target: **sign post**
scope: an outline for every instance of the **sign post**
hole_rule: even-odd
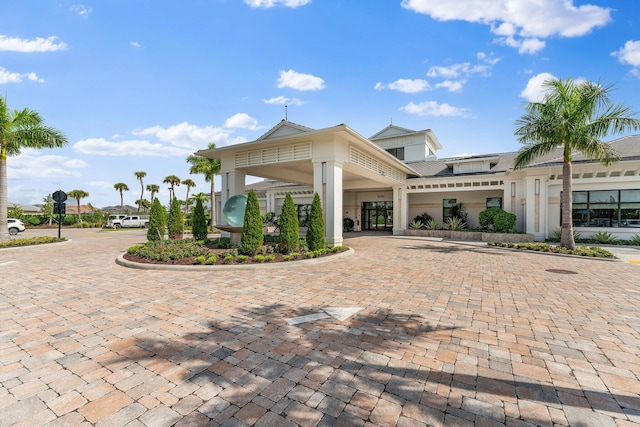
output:
[[[67,194],[61,190],[59,190],[53,193],[52,197],[54,201],[54,214],[58,213],[58,238],[61,238],[61,228],[62,216],[66,211],[65,201],[67,200]]]

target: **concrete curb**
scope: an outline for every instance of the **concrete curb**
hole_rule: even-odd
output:
[[[246,270],[260,270],[269,269],[267,270],[286,268],[308,266],[334,261],[354,254],[355,252],[351,247],[347,250],[333,255],[320,258],[308,259],[292,261],[272,263],[241,264],[227,265],[176,265],[154,264],[137,263],[124,259],[125,252],[119,254],[115,261],[118,265],[129,268],[152,270],[189,271],[223,271]]]

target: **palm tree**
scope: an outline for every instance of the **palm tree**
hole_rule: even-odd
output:
[[[125,191],[129,191],[129,186],[125,183],[119,182],[115,184],[114,185],[114,189],[116,189],[120,194],[121,203],[120,206],[120,213],[122,213],[123,209],[123,192]]]
[[[76,199],[77,202],[78,224],[82,222],[81,220],[80,201],[83,198],[89,197],[89,193],[83,190],[76,190],[78,189],[67,192],[68,196]]]
[[[191,188],[196,186],[196,184],[193,180],[189,179],[186,179],[182,181],[182,185],[188,186],[187,187],[187,191],[185,199],[185,215],[188,214],[190,201],[189,198],[189,192]]]
[[[136,171],[138,172],[134,172],[134,174],[139,181],[141,186],[141,195],[139,200],[142,200],[144,196],[144,188],[143,179],[147,174],[146,172],[142,171]],[[137,213],[139,213],[140,209],[140,204],[138,204],[138,209]]]
[[[144,199],[139,199],[135,201],[135,203],[138,207],[138,214],[140,210],[142,207],[146,212],[151,207],[151,203],[149,200],[142,198]]]
[[[152,204],[155,198],[155,195],[160,189],[159,185],[155,184],[148,184],[145,189],[151,193],[151,202]]]
[[[9,241],[8,226],[7,171],[6,156],[16,156],[20,154],[22,148],[31,148],[38,149],[60,147],[68,143],[66,136],[60,131],[44,125],[44,121],[38,112],[27,109],[10,111],[7,106],[6,99],[0,96],[0,242]]]
[[[214,177],[220,173],[221,164],[219,159],[212,159],[200,156],[194,154],[187,157],[187,162],[191,165],[190,170],[190,174],[203,174],[205,178],[205,181],[210,183],[211,205],[211,227],[213,228],[216,223],[216,213],[215,194]],[[208,143],[208,149],[215,149],[216,147],[215,143]]]
[[[514,169],[524,168],[536,158],[550,153],[558,148],[562,148],[563,158],[562,224],[561,246],[572,250],[576,248],[573,232],[572,209],[572,168],[571,157],[573,152],[579,152],[591,160],[596,160],[606,166],[620,159],[618,153],[601,140],[609,133],[616,134],[640,128],[640,120],[633,118],[630,108],[620,104],[613,104],[608,96],[612,87],[592,82],[575,82],[572,78],[564,80],[556,79],[544,82],[543,86],[547,91],[542,102],[530,102],[525,107],[526,113],[516,121],[515,133],[520,143],[525,144],[514,160]]]
[[[163,181],[163,183],[166,183],[170,185],[170,201],[169,205],[171,205],[171,200],[172,202],[173,197],[175,197],[175,186],[179,186],[181,181],[180,180],[177,176],[173,175],[168,175]]]

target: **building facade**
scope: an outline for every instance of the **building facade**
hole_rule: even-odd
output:
[[[427,213],[441,224],[457,209],[463,208],[470,228],[478,227],[478,214],[489,207],[497,206],[516,215],[516,230],[533,234],[536,240],[544,240],[561,227],[562,155],[560,150],[540,158],[523,170],[513,171],[513,162],[517,153],[513,152],[438,159],[437,153],[442,147],[432,130],[415,131],[391,125],[367,139],[343,124],[334,127],[316,130],[284,120],[255,141],[209,150],[202,150],[197,154],[221,160],[222,189],[217,197],[218,213],[230,196],[247,192],[251,187],[257,192],[263,213],[272,212],[279,216],[286,192],[292,193],[300,217],[303,221],[316,191],[322,198],[328,244],[342,243],[343,222],[352,223],[354,231],[373,230],[390,230],[397,235],[402,235],[416,216]],[[584,236],[604,230],[622,239],[629,239],[640,232],[640,135],[622,137],[609,143],[620,153],[620,161],[607,168],[576,153],[573,157],[573,218],[576,229]],[[258,183],[245,185],[246,175],[266,178]],[[219,214],[219,223],[224,224],[224,218]]]

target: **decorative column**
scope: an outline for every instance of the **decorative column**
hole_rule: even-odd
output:
[[[313,183],[314,191],[320,195],[323,207],[323,212],[325,223],[325,236],[327,244],[336,246],[341,245],[343,241],[342,230],[343,192],[342,184],[343,171],[341,162],[333,161],[325,162],[314,162],[314,176]]]
[[[233,171],[221,173],[221,205],[223,209],[227,200],[231,197],[237,194],[245,194],[245,173],[234,170]],[[228,225],[228,224],[221,211],[217,222],[222,225]]]
[[[393,235],[403,235],[406,228],[407,230],[408,195],[405,188],[401,187],[393,187]]]

